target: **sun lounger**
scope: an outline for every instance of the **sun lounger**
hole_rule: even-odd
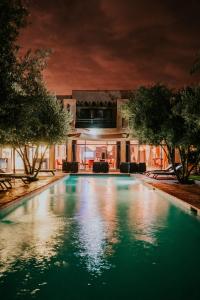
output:
[[[11,179],[7,178],[0,178],[0,185],[3,190],[8,190],[6,189],[12,188],[11,181]]]
[[[148,176],[152,175],[153,174],[161,173],[166,172],[166,173],[169,172],[173,171],[173,167],[171,163],[166,169],[162,170],[150,170],[145,172],[145,175]],[[180,166],[182,165],[179,163],[175,163],[176,169],[179,165]]]
[[[26,183],[24,184],[30,183],[31,179],[35,177],[32,175],[23,174],[17,173],[18,174],[12,173],[0,173],[0,177],[1,177],[9,179],[19,179],[23,181],[23,183]]]
[[[174,170],[173,169],[168,172],[166,171],[161,172],[163,171],[152,172],[151,174],[151,176],[152,174],[154,179],[158,179],[159,176],[176,176],[176,174]],[[176,171],[180,171],[182,167],[182,166],[180,163],[177,167],[176,165]]]
[[[52,173],[52,175],[55,175],[56,170],[54,169],[41,169],[40,168],[39,173],[43,173],[41,172],[46,173]],[[36,168],[35,172],[39,171],[37,169]]]
[[[148,176],[149,176],[155,172],[157,173],[158,172],[171,172],[169,171],[173,170],[172,164],[170,164],[166,169],[162,170],[150,170],[145,172],[145,175]]]

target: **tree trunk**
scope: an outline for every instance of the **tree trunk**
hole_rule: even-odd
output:
[[[37,178],[39,172],[41,168],[44,156],[48,148],[48,145],[46,146],[41,158],[38,169],[37,170],[35,173],[34,178]]]
[[[177,172],[175,160],[175,146],[170,146],[166,141],[167,151],[168,149],[169,161],[171,162],[173,169],[178,181],[181,183],[181,177],[179,172]]]
[[[42,162],[45,154],[48,147],[48,145],[46,146],[41,158],[38,168],[35,173],[35,169],[36,163],[38,159],[39,149],[39,145],[36,146],[36,148],[33,160],[31,164],[30,158],[28,154],[27,144],[22,148],[21,146],[13,147],[20,156],[23,162],[24,166],[24,170],[25,174],[29,175],[33,175],[33,179],[31,180],[37,180],[37,177],[42,165]]]

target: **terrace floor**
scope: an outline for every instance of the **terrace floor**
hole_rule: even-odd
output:
[[[33,193],[34,191],[39,190],[57,180],[67,175],[60,172],[56,172],[55,176],[44,176],[46,175],[39,176],[39,180],[38,181],[32,182],[29,184],[25,184],[20,180],[14,180],[16,181],[12,183],[13,188],[6,191],[0,190],[0,209],[5,207],[9,205],[11,203],[16,201],[22,197],[29,194]]]
[[[200,209],[200,182],[195,184],[188,184],[190,185],[184,184],[179,184],[176,180],[168,178],[165,179],[164,176],[162,179],[158,180],[153,179],[143,175],[135,175],[139,178],[146,182],[152,186],[161,190],[184,201],[185,202],[199,209]]]

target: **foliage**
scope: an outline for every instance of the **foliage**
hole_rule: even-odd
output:
[[[6,130],[10,124],[9,116],[6,110],[10,107],[10,103],[15,95],[14,84],[16,80],[16,74],[15,70],[16,66],[16,55],[18,51],[19,47],[16,42],[18,37],[20,28],[24,27],[26,23],[27,10],[23,5],[22,0],[1,0],[0,3],[0,142],[3,143],[6,136]]]
[[[123,114],[125,118],[129,119],[129,125],[132,133],[137,135],[138,138],[141,143],[158,144],[164,139],[164,135],[161,129],[164,125],[163,122],[169,123],[165,117],[169,114],[170,108],[170,104],[169,100],[172,94],[165,86],[157,85],[149,88],[147,87],[141,87],[130,95],[129,102],[123,107]]]
[[[7,141],[7,143],[13,146],[19,154],[23,160],[26,174],[34,174],[39,155],[39,148],[41,144],[47,145],[43,152],[38,170],[39,172],[42,162],[42,160],[49,145],[66,141],[68,131],[70,126],[71,118],[68,112],[63,109],[58,102],[55,96],[51,95],[46,88],[42,76],[42,70],[46,65],[46,61],[49,55],[49,51],[38,50],[34,53],[28,51],[24,58],[21,58],[18,63],[18,79],[15,87],[17,96],[12,103],[12,107],[10,111],[10,118],[11,124]],[[29,153],[33,146],[36,146],[34,153],[33,160],[30,156]]]
[[[42,154],[41,161],[38,170],[40,169],[43,157],[47,148],[50,144],[58,143],[65,140],[71,119],[68,112],[64,111],[57,101],[55,96],[51,95],[46,88],[43,79],[42,72],[47,64],[47,59],[50,53],[50,50],[37,50],[34,54],[29,50],[24,57],[18,58],[18,52],[19,48],[17,41],[20,29],[26,25],[27,10],[23,5],[23,0],[1,0],[0,3],[0,94],[0,144],[9,144],[13,146],[19,154],[23,160],[26,173],[30,174],[34,173],[39,154],[39,148],[41,143],[47,145]],[[30,158],[29,151],[34,148],[34,152],[33,159]]]
[[[178,149],[183,167],[183,175],[184,173],[187,180],[192,170],[196,169],[200,161],[200,101],[200,86],[196,86],[194,87],[189,87],[185,88],[180,91],[178,96],[178,100],[175,105],[174,110],[175,114],[182,118],[183,122],[184,130],[181,138],[178,142]]]
[[[170,162],[172,163],[179,182],[184,183],[188,181],[188,178],[191,172],[196,166],[200,158],[199,153],[200,142],[199,137],[200,133],[199,118],[199,112],[195,107],[200,107],[199,88],[188,88],[174,93],[165,86],[157,84],[151,87],[142,87],[133,93],[124,109],[124,115],[129,121],[131,130],[138,138],[142,142],[157,145],[161,145],[165,151],[164,144],[168,148],[166,153]],[[175,166],[175,148],[179,153],[182,165],[182,171],[177,173]],[[195,150],[198,152],[196,161],[189,165],[189,159],[191,156],[191,152]]]

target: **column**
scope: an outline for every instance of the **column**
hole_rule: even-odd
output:
[[[76,140],[73,140],[72,143],[72,161],[75,162],[76,160]]]
[[[121,162],[125,162],[126,160],[126,141],[121,141]]]
[[[120,168],[121,156],[121,145],[120,141],[117,141],[117,148],[116,163],[116,168],[119,169]]]
[[[126,162],[130,162],[130,141],[126,141]]]
[[[55,145],[51,145],[49,151],[49,167],[50,169],[54,169],[55,167]]]
[[[68,139],[67,142],[67,161],[70,162],[72,161],[72,140]]]

